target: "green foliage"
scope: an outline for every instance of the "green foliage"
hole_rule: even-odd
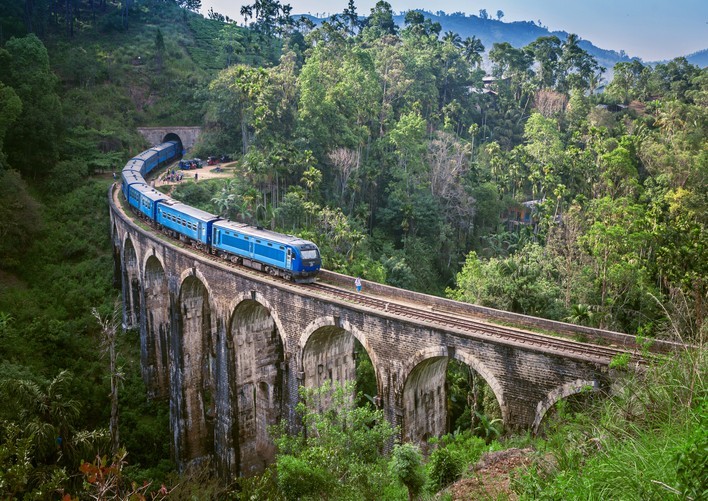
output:
[[[42,226],[41,221],[39,204],[29,194],[27,185],[16,171],[0,169],[0,254],[2,261],[0,268],[8,271],[18,266],[21,261],[21,257],[36,234],[40,231]]]
[[[391,481],[387,473],[386,459],[381,455],[386,445],[396,432],[384,417],[381,410],[374,410],[371,406],[356,407],[354,403],[354,383],[332,386],[327,383],[320,388],[312,389],[300,388],[301,400],[297,407],[297,411],[302,420],[304,430],[295,435],[287,434],[285,422],[273,433],[278,452],[276,459],[277,481],[284,495],[293,498],[304,496],[313,498],[334,495],[338,497],[349,496],[356,492],[362,493],[365,498],[373,498]]]
[[[610,396],[574,415],[566,413],[546,442],[547,452],[554,456],[556,465],[551,467],[547,461],[540,461],[528,472],[515,479],[513,488],[522,498],[577,498],[682,499],[689,496],[699,500],[705,492],[705,400],[705,350],[700,348],[649,367],[647,373],[641,377],[630,373],[616,386],[617,390]]]
[[[62,116],[60,99],[56,92],[57,82],[56,76],[50,70],[49,57],[46,47],[35,35],[31,34],[23,38],[13,38],[4,45],[8,55],[7,64],[0,78],[2,82],[13,88],[22,102],[22,111],[12,127],[6,132],[4,145],[9,164],[25,174],[33,176],[46,174],[58,157],[58,147],[62,132],[61,122]]]
[[[442,489],[456,480],[460,477],[466,465],[458,451],[443,447],[435,450],[430,456],[428,461],[429,475],[435,491]]]
[[[451,483],[461,476],[465,468],[469,465],[476,463],[487,448],[486,442],[482,439],[473,435],[469,430],[446,435],[439,439],[431,440],[431,444],[438,446],[431,454],[426,465],[433,490],[438,491]]]
[[[688,437],[684,446],[677,455],[677,479],[678,483],[677,487],[683,497],[694,499],[708,499],[708,485],[706,481],[708,473],[708,435],[706,431],[708,427],[708,402],[704,397],[698,405],[698,423],[692,435]]]
[[[614,356],[612,359],[609,366],[612,369],[626,369],[628,366],[631,357],[629,353],[624,353]]]
[[[418,446],[410,443],[403,444],[396,444],[393,450],[389,464],[389,471],[393,477],[405,485],[408,490],[409,495],[409,499],[416,499],[426,481],[426,473],[423,464],[423,460],[421,452]]]
[[[550,318],[562,318],[564,311],[558,300],[560,293],[556,276],[557,268],[541,246],[532,243],[527,245],[515,254],[503,259],[493,258],[487,261],[480,260],[474,252],[470,253],[464,266],[457,278],[458,289],[448,289],[448,295],[452,298],[516,312]]]
[[[281,492],[285,493],[287,499],[298,499],[312,497],[317,497],[331,491],[337,484],[336,479],[328,472],[324,466],[313,465],[310,461],[285,454],[278,457],[277,464],[277,482]]]

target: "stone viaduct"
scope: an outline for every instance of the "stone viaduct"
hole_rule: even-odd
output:
[[[572,356],[518,343],[498,341],[482,333],[463,332],[431,323],[417,323],[385,311],[375,310],[346,301],[321,296],[307,288],[234,267],[188,249],[132,220],[111,192],[110,213],[116,272],[122,282],[125,326],[140,329],[142,368],[150,397],[169,399],[173,454],[180,467],[211,458],[222,476],[259,473],[275,454],[266,428],[283,419],[295,427],[299,386],[314,387],[327,380],[342,381],[355,378],[357,347],[365,349],[374,366],[378,393],[376,399],[388,420],[401,427],[403,440],[419,441],[446,433],[446,399],[445,376],[448,360],[455,359],[475,370],[490,386],[498,401],[506,428],[536,428],[547,410],[560,399],[585,389],[600,389],[610,384],[609,361],[581,355]],[[399,290],[402,300],[437,305],[445,303],[450,311],[463,304]]]
[[[610,358],[576,352],[571,354],[534,344],[494,338],[485,332],[456,329],[434,321],[415,321],[397,314],[318,294],[315,290],[228,265],[178,244],[136,220],[124,207],[117,190],[110,189],[109,202],[116,279],[122,283],[124,326],[140,330],[142,370],[150,398],[169,400],[173,456],[180,468],[211,459],[222,477],[258,474],[274,457],[275,449],[266,429],[284,419],[294,430],[299,426],[295,412],[299,386],[316,387],[327,381],[342,382],[356,378],[357,356],[364,349],[373,363],[377,388],[376,401],[390,422],[401,427],[402,439],[418,442],[447,432],[447,396],[445,382],[448,361],[454,359],[469,366],[489,385],[497,399],[506,428],[536,429],[547,411],[556,401],[578,392],[606,387],[611,383]],[[521,316],[370,283],[365,291],[453,314],[500,317],[507,322],[559,331],[569,331],[619,344],[632,344],[629,336]],[[200,128],[140,129],[152,145],[177,137],[186,149],[195,143]],[[351,278],[323,271],[328,280],[351,286]]]

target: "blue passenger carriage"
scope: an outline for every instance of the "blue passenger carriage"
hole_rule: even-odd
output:
[[[132,160],[136,162],[142,162],[141,170],[141,174],[145,177],[154,169],[159,165],[158,157],[158,153],[153,149],[149,149],[132,158]]]
[[[176,141],[168,141],[152,148],[157,154],[158,160],[158,165],[161,165],[165,163],[170,161],[177,156],[178,144]]]
[[[169,231],[174,233],[182,239],[189,241],[199,248],[208,248],[211,244],[212,224],[220,219],[219,217],[202,210],[194,208],[182,203],[177,202],[171,199],[161,201],[157,203],[157,215],[155,221],[160,225]]]
[[[121,173],[121,188],[125,199],[129,201],[129,195],[128,190],[131,185],[138,184],[145,184],[145,181],[139,171],[130,170],[124,169]]]
[[[165,200],[170,200],[168,196],[152,188],[145,184],[133,184],[128,187],[129,193],[128,201],[130,205],[136,209],[142,214],[154,222],[157,216],[157,212],[158,202]]]

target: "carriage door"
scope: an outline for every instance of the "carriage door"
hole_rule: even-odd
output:
[[[287,248],[286,259],[286,268],[288,269],[292,269],[292,250],[291,248]]]

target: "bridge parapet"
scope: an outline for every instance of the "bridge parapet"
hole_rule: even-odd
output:
[[[502,322],[517,326],[543,330],[551,333],[562,334],[632,349],[638,348],[636,336],[623,333],[573,324],[520,314],[448,299],[368,281],[362,280],[364,288],[372,293],[428,306],[431,311],[438,311],[442,313],[459,313]],[[327,270],[321,270],[319,279],[341,287],[351,287],[354,281],[351,277]],[[653,340],[650,350],[662,353],[668,353],[676,351],[682,347],[677,343],[665,340]]]

